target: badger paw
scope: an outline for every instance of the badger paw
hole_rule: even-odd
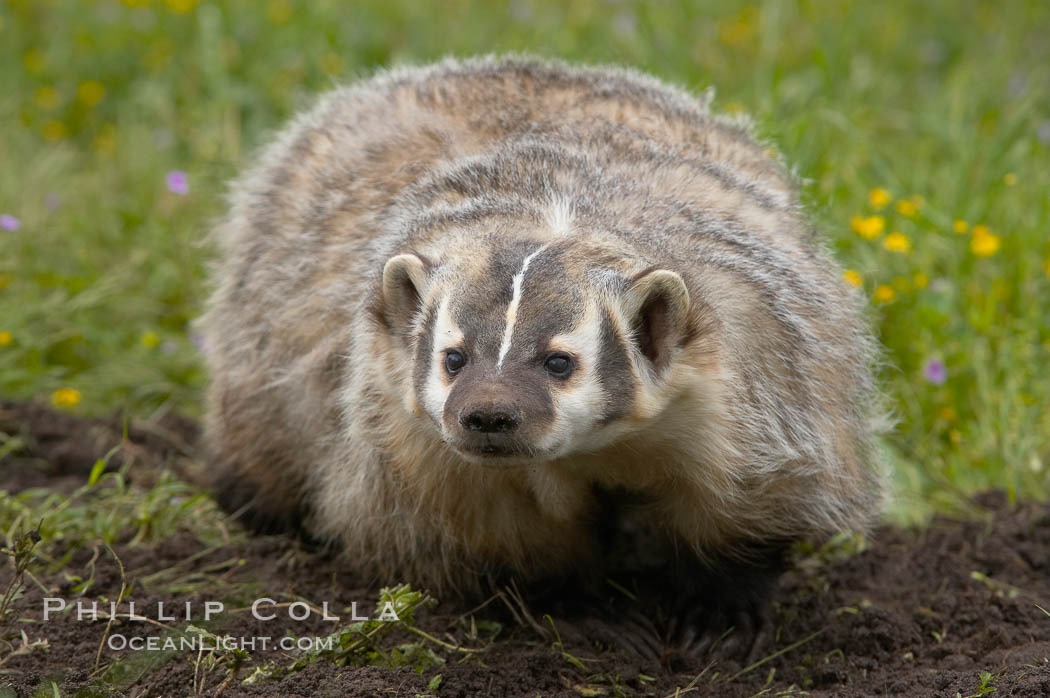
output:
[[[672,600],[664,637],[667,649],[664,664],[672,664],[679,660],[705,657],[714,660],[733,660],[751,664],[764,642],[769,597],[785,565],[785,546],[763,548],[760,554],[749,557],[746,561],[693,562],[687,565],[678,564],[674,587],[678,596]]]

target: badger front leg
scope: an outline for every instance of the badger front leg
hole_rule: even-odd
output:
[[[581,624],[593,640],[622,647],[668,664],[699,655],[746,659],[756,646],[766,625],[769,597],[786,564],[790,540],[731,539],[708,545],[706,555],[699,555],[682,533],[651,525],[653,500],[629,493],[601,491],[598,535],[605,562],[601,582],[589,591],[592,597],[583,615],[593,615],[593,621]],[[613,586],[605,584],[605,575],[617,583]]]
[[[693,656],[700,654],[749,660],[766,626],[770,595],[786,565],[788,543],[742,543],[733,551],[741,553],[741,557],[720,557],[703,561],[695,557],[676,560],[672,574],[673,599],[669,609],[669,618],[665,634],[665,661],[671,661],[676,655]]]

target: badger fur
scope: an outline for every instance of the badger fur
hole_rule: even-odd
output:
[[[335,544],[358,571],[384,581],[404,580],[445,593],[470,593],[485,575],[506,573],[525,580],[570,577],[603,568],[603,493],[618,493],[630,519],[659,532],[733,589],[735,569],[793,540],[868,526],[879,507],[883,482],[873,443],[882,422],[872,367],[878,353],[863,316],[863,295],[849,286],[802,213],[795,179],[741,119],[713,115],[701,99],[628,69],[581,67],[523,57],[488,57],[392,70],[328,94],[284,129],[232,189],[231,210],[216,232],[215,289],[201,324],[211,378],[207,394],[206,439],[221,502],[259,529],[301,528],[314,538]]]

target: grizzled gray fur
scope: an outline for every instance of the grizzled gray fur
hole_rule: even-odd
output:
[[[499,569],[528,580],[601,569],[603,551],[595,532],[601,491],[636,494],[630,515],[713,565],[774,544],[868,526],[879,510],[884,484],[874,442],[884,423],[872,370],[878,351],[864,319],[864,300],[823,247],[799,204],[796,181],[743,119],[713,115],[707,101],[627,69],[580,67],[523,57],[489,57],[392,70],[330,93],[280,132],[233,188],[229,214],[215,233],[214,293],[202,323],[211,378],[207,396],[206,437],[223,503],[260,528],[294,526],[338,546],[357,569],[382,582],[407,581],[443,592],[470,592],[483,574]]]

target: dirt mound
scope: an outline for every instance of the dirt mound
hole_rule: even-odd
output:
[[[300,622],[286,617],[287,605],[274,609],[276,620],[258,620],[248,610],[254,598],[327,600],[334,615],[356,600],[359,615],[375,614],[376,590],[354,584],[352,573],[335,561],[301,550],[293,541],[278,537],[258,537],[208,548],[186,531],[152,544],[114,545],[125,575],[110,552],[98,547],[75,550],[61,571],[35,574],[1,634],[24,629],[30,639],[46,637],[50,650],[12,654],[0,643],[0,697],[8,687],[20,696],[54,682],[60,693],[101,695],[100,676],[127,695],[331,695],[542,696],[689,695],[950,696],[1050,695],[1050,613],[1050,552],[1050,506],[1034,502],[1011,508],[1002,494],[992,492],[975,499],[975,520],[936,519],[925,531],[879,530],[869,549],[800,553],[776,589],[767,629],[747,666],[701,656],[670,663],[589,638],[577,619],[543,619],[543,609],[522,607],[503,597],[474,612],[446,604],[417,613],[413,626],[439,642],[400,629],[382,640],[383,646],[425,646],[430,658],[421,674],[409,666],[339,666],[323,659],[281,677],[243,683],[257,666],[287,666],[301,654],[271,645],[216,663],[202,652],[113,649],[102,641],[109,635],[145,639],[182,622],[186,602],[198,621],[205,600],[224,599],[227,609],[214,633],[232,637],[327,636],[341,625],[314,614]],[[62,488],[82,480],[94,461],[114,445],[114,420],[82,420],[38,406],[0,403],[0,431],[20,435],[22,445],[0,461],[0,488],[12,493],[28,487]],[[69,611],[41,623],[45,597],[60,597],[75,605],[77,583],[91,574],[94,582],[85,598],[114,600],[125,582],[140,612],[156,620],[158,601],[178,620],[149,622],[79,620]],[[172,463],[172,454],[184,455],[196,433],[191,422],[176,420],[165,425],[135,425],[122,452],[152,464]],[[603,635],[637,633],[636,625],[605,617]],[[9,561],[1,560],[0,595],[12,577]],[[462,653],[455,645],[483,648],[480,652]]]
[[[168,414],[150,421],[124,419],[117,415],[107,418],[85,418],[54,410],[40,402],[17,403],[0,399],[0,434],[6,434],[7,447],[0,451],[3,470],[0,488],[13,491],[42,486],[65,492],[82,484],[97,460],[106,458],[107,468],[112,471],[133,458],[141,467],[135,472],[150,476],[162,465],[178,465],[178,459],[189,457],[199,436],[199,427],[195,421],[175,414]],[[201,479],[186,472],[179,472],[188,479]]]

